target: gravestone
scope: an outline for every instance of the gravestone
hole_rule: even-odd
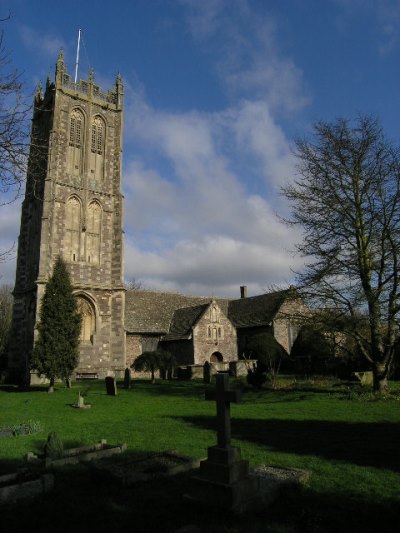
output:
[[[200,463],[200,473],[193,478],[193,484],[187,497],[209,505],[213,505],[240,512],[246,511],[250,502],[259,496],[259,481],[257,477],[249,474],[249,468],[248,461],[241,459],[240,448],[231,446],[231,435],[230,402],[239,403],[241,399],[240,391],[229,389],[229,374],[220,372],[216,377],[216,391],[206,391],[205,400],[216,400],[217,418],[217,445],[208,448],[208,458]]]
[[[115,378],[111,376],[107,376],[105,379],[107,395],[116,396],[117,394],[117,386]]]
[[[84,408],[85,404],[84,403],[84,397],[82,396],[81,395],[79,391],[78,396],[78,402],[77,407],[80,408]]]
[[[131,380],[132,382],[131,374],[131,370],[130,368],[126,368],[125,370],[124,377],[124,388],[126,389],[130,389],[131,387]]]
[[[203,379],[204,383],[210,384],[211,382],[211,365],[207,360],[204,364],[203,371]]]

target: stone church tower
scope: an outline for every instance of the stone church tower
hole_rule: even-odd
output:
[[[125,294],[123,283],[123,197],[121,191],[122,116],[123,100],[123,86],[119,74],[111,91],[105,92],[95,83],[93,70],[87,79],[74,83],[67,71],[61,51],[56,66],[55,82],[47,81],[44,95],[40,85],[35,96],[30,149],[25,197],[22,208],[14,299],[12,346],[9,353],[9,372],[12,377],[26,383],[30,379],[29,361],[33,346],[40,302],[57,256],[62,256],[67,263],[83,320],[80,345],[80,360],[77,372],[97,373],[99,377],[122,372],[125,367],[125,343],[124,320]]]

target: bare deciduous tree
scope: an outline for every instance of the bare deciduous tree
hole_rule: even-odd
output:
[[[20,73],[12,67],[11,59],[4,46],[4,33],[0,32],[0,39],[0,182],[1,204],[8,203],[14,200],[20,193],[21,185],[25,177],[27,156],[29,145],[29,127],[30,109],[23,94],[23,86]]]
[[[12,293],[12,286],[7,284],[0,285],[0,356],[4,353],[7,347],[11,325],[12,315],[13,298]]]
[[[13,68],[11,59],[4,45],[4,32],[0,32],[0,206],[12,202],[19,196],[26,172],[27,157],[29,146],[29,128],[30,108],[23,93],[23,86],[20,73]],[[6,260],[12,254],[14,246],[10,250],[0,250],[0,262]]]
[[[304,271],[297,275],[302,295],[315,306],[329,311],[320,315],[328,318],[326,327],[339,327],[354,338],[363,354],[369,362],[374,374],[374,388],[377,393],[387,389],[387,379],[393,360],[398,328],[400,305],[399,277],[400,273],[400,151],[385,136],[377,120],[370,117],[360,117],[354,126],[342,118],[333,123],[319,122],[314,127],[314,140],[297,140],[298,177],[282,191],[292,205],[292,217],[286,222],[303,227],[303,240],[296,248],[307,261]]]

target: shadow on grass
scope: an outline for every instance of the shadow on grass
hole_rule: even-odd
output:
[[[400,424],[392,423],[354,423],[308,420],[290,420],[270,419],[266,420],[254,419],[232,419],[232,435],[237,438],[273,448],[279,451],[304,455],[314,455],[330,459],[345,461],[357,465],[391,469],[396,472],[400,472]],[[201,428],[216,430],[216,421],[215,417],[199,416],[179,418],[187,423]]]
[[[215,385],[206,385],[201,381],[179,381],[174,379],[170,381],[157,379],[153,385],[149,380],[141,379],[137,379],[132,381],[131,389],[125,389],[129,393],[135,393],[135,387],[140,388],[140,392],[145,392],[152,395],[159,396],[163,395],[188,396],[193,396],[204,395],[205,388],[210,387],[215,387]],[[118,382],[118,390],[124,389],[123,383],[124,382]]]
[[[35,386],[31,386],[28,388],[21,388],[15,385],[0,385],[0,392],[17,393],[41,392],[43,392],[47,393],[47,388],[48,387],[39,385]]]
[[[334,493],[321,494],[309,489],[286,491],[271,508],[241,516],[208,505],[204,507],[183,498],[190,488],[192,472],[146,482],[141,482],[125,487],[91,464],[67,467],[55,471],[55,486],[53,491],[34,501],[2,509],[2,526],[8,531],[47,531],[56,526],[57,532],[110,531],[134,531],[138,533],[171,533],[190,525],[189,531],[204,533],[230,532],[234,533],[297,532],[317,533],[335,531],[367,531],[376,530],[380,532],[393,531],[393,524],[397,517],[397,509],[395,501],[360,498],[355,494],[338,495]],[[138,456],[128,452],[125,456],[133,458]]]

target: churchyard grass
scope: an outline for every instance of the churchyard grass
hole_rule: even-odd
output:
[[[3,513],[5,525],[44,531],[51,516],[58,531],[79,531],[95,521],[97,531],[107,530],[108,521],[118,527],[131,524],[135,531],[174,531],[187,524],[197,524],[204,531],[254,532],[259,531],[367,531],[377,527],[381,531],[394,531],[398,529],[392,522],[398,514],[400,503],[400,386],[394,382],[389,398],[376,400],[367,388],[326,379],[296,381],[288,378],[279,380],[277,389],[259,391],[247,388],[243,382],[235,384],[245,389],[242,404],[231,406],[233,444],[241,447],[242,455],[252,466],[262,463],[307,469],[313,474],[308,487],[294,492],[288,491],[267,513],[256,513],[240,518],[208,509],[206,514],[181,500],[181,495],[190,480],[188,475],[121,488],[116,482],[105,481],[91,465],[65,468],[56,476],[56,490],[40,503],[41,513],[35,513],[35,503],[25,505],[30,512],[20,514],[8,509]],[[47,395],[43,386],[29,392],[17,392],[11,387],[0,387],[1,416],[0,428],[9,427],[31,420],[40,422],[41,432],[0,439],[0,466],[3,474],[23,465],[22,457],[29,451],[40,452],[49,432],[54,430],[61,436],[65,448],[97,442],[104,437],[111,444],[128,443],[128,454],[142,454],[173,449],[190,457],[204,458],[208,446],[215,444],[215,403],[204,401],[204,383],[159,381],[153,386],[148,380],[134,381],[131,390],[119,388],[117,397],[107,396],[104,382],[74,383],[71,390],[58,385],[54,394]],[[93,406],[87,410],[72,409],[71,405],[77,402],[78,391],[85,395],[85,402]],[[69,518],[58,524],[60,513]]]

